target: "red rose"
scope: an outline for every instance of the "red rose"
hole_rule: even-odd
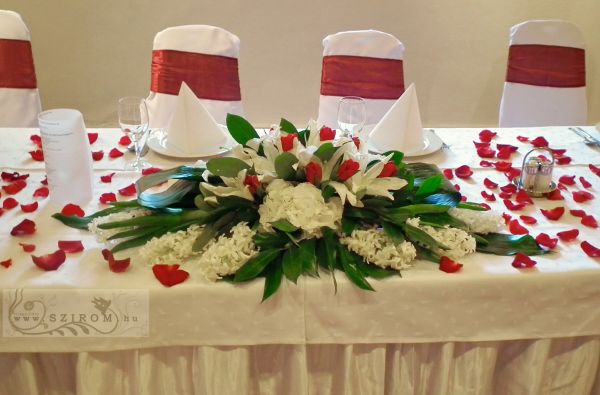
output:
[[[261,186],[261,184],[256,175],[247,175],[244,180],[244,185],[248,186],[249,189],[252,194],[255,194],[257,191]]]
[[[359,163],[351,159],[349,159],[343,162],[342,162],[338,170],[337,174],[338,180],[344,182],[350,178],[359,171],[359,167],[360,167]]]
[[[384,166],[381,172],[378,176],[378,178],[388,177],[392,177],[396,175],[398,171],[397,167],[396,166],[393,162],[387,162]]]
[[[313,185],[317,185],[321,182],[322,178],[322,167],[318,164],[314,162],[309,162],[305,168],[306,176],[307,181]]]
[[[281,142],[283,151],[285,152],[289,151],[293,149],[294,141],[294,140],[298,138],[297,134],[293,133],[292,133],[285,135],[281,136]]]
[[[321,128],[319,133],[320,141],[327,141],[334,140],[336,133],[334,130],[328,127],[325,126]]]

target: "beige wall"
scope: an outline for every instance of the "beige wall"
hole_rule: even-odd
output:
[[[497,124],[499,103],[506,64],[508,32],[509,26],[528,19],[564,19],[576,23],[584,34],[587,44],[589,123],[600,122],[600,0],[397,0],[393,1],[229,0],[180,1],[74,0],[2,0],[0,7],[20,12],[31,30],[35,60],[44,108],[73,107],[83,111],[88,126],[116,125],[115,103],[118,97],[128,95],[146,95],[149,85],[151,47],[154,34],[168,26],[184,24],[210,24],[222,27],[238,35],[242,43],[240,66],[242,92],[247,117],[257,125],[276,123],[281,115],[301,124],[317,114],[321,59],[321,41],[324,36],[337,31],[372,28],[395,34],[405,45],[405,80],[417,84],[423,122],[429,126],[492,126]]]

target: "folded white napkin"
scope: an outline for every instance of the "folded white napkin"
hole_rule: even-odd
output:
[[[373,129],[369,138],[369,144],[371,148],[377,151],[397,150],[407,153],[417,152],[423,149],[425,144],[416,91],[414,84],[411,84],[397,101],[393,105]]]
[[[191,155],[209,155],[219,148],[227,145],[229,139],[225,132],[217,123],[212,116],[206,109],[185,82],[182,82],[178,96],[176,109],[167,132],[166,145],[168,149],[180,154]]]

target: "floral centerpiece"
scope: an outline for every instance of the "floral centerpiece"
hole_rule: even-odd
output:
[[[496,233],[505,225],[502,217],[478,204],[461,202],[461,195],[444,177],[436,166],[423,163],[404,164],[402,152],[390,151],[380,155],[370,154],[358,138],[337,137],[334,130],[310,122],[306,129],[300,130],[284,119],[261,137],[246,119],[230,114],[227,118],[227,128],[237,143],[228,157],[221,157],[144,176],[136,182],[138,196],[136,201],[114,203],[112,207],[83,218],[54,214],[66,225],[91,231],[114,252],[136,247],[148,263],[177,263],[197,268],[207,280],[226,279],[236,283],[265,277],[263,300],[275,293],[284,277],[293,282],[302,274],[317,276],[325,271],[336,285],[335,272],[340,270],[357,286],[366,290],[374,290],[367,278],[379,279],[399,274],[401,270],[411,268],[417,258],[435,262],[445,271],[452,272],[462,267],[457,261],[474,251],[503,255],[546,253],[530,235],[518,236]],[[156,193],[155,187],[166,182],[168,186]]]

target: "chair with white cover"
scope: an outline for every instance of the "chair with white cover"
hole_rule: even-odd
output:
[[[500,108],[499,127],[505,127],[583,125],[587,123],[586,78],[584,39],[578,28],[571,23],[558,20],[533,20],[514,25],[510,31],[510,43],[507,72]]]
[[[367,118],[366,124],[376,124],[402,94],[404,90],[403,62],[404,46],[397,38],[390,34],[374,30],[340,32],[327,36],[323,41],[323,58],[318,123],[332,127],[337,127],[337,111],[340,98],[346,96],[357,96],[363,98],[366,102]]]
[[[34,127],[38,125],[37,117],[41,109],[41,103],[38,91],[29,31],[26,25],[18,13],[6,10],[0,10],[0,127]]]
[[[238,62],[240,41],[237,36],[221,28],[207,25],[187,25],[168,28],[156,34],[153,45],[151,80],[151,92],[147,99],[147,103],[150,115],[150,125],[154,128],[167,128],[174,113],[181,82],[185,81],[216,121],[224,125],[227,113],[243,115],[238,67]]]

